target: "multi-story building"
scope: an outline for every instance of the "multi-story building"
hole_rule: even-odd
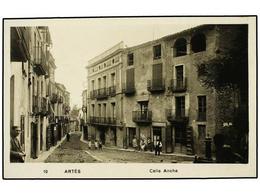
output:
[[[121,80],[122,58],[123,46],[123,42],[121,42],[116,45],[98,56],[90,60],[87,67],[88,77],[88,105],[87,109],[88,115],[88,125],[89,136],[92,140],[94,139],[101,140],[103,144],[107,145],[123,147],[122,114],[122,105]]]
[[[52,122],[52,116],[54,116],[54,110],[52,107],[52,92],[56,87],[51,87],[51,83],[54,83],[54,72],[56,67],[52,56],[50,52],[50,47],[52,43],[50,33],[48,27],[42,27],[11,27],[11,66],[10,89],[10,115],[11,126],[20,126],[22,130],[20,137],[20,141],[26,153],[26,161],[37,158],[45,151],[49,149],[51,140],[53,140],[54,134],[52,134],[50,126]]]
[[[153,143],[158,139],[162,140],[163,146],[163,152],[170,153],[201,154],[205,152],[205,138],[208,136],[212,138],[222,128],[225,121],[221,120],[220,107],[222,103],[219,100],[219,96],[214,88],[207,88],[201,83],[198,66],[221,55],[225,55],[224,51],[230,50],[235,46],[234,39],[244,27],[237,25],[203,25],[136,46],[121,49],[120,52],[122,61],[118,69],[120,73],[117,85],[123,90],[121,92],[117,91],[113,103],[120,106],[118,110],[121,114],[117,114],[116,118],[122,126],[118,126],[120,134],[117,139],[118,146],[131,147],[133,138],[136,137],[138,141],[142,140],[147,143],[149,139]],[[102,74],[106,75],[108,67],[104,67],[105,63],[107,59],[113,59],[113,54],[106,58],[102,56],[88,66],[88,80],[90,95],[96,94],[95,87],[100,88],[103,76]],[[90,116],[100,116],[104,109],[103,105],[108,103],[100,101],[95,97],[91,96],[89,97],[96,100],[90,100],[89,104]],[[102,125],[95,121],[89,124],[101,130],[109,127],[101,119]],[[239,104],[237,99],[231,99],[232,105]],[[231,110],[234,109],[231,105]]]

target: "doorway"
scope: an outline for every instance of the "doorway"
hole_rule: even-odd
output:
[[[174,152],[181,153],[186,152],[186,128],[185,124],[176,124],[175,127],[175,147]]]
[[[128,129],[129,133],[129,137],[128,135],[129,141],[128,139],[129,143],[129,146],[132,147],[133,147],[133,138],[136,137],[136,128],[133,128],[129,127]]]
[[[112,138],[111,142],[112,140],[112,145],[115,146],[117,146],[117,135],[116,128],[112,127],[114,128],[111,128]]]
[[[31,158],[36,159],[37,157],[37,147],[38,139],[37,124],[35,123],[31,123]]]
[[[153,127],[153,141],[154,147],[156,145],[156,141],[159,140],[163,141],[162,140],[162,138],[161,140],[162,136],[161,127]]]

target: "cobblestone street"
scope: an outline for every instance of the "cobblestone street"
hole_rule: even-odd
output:
[[[81,133],[73,133],[69,142],[65,141],[47,158],[45,162],[53,162],[58,163],[56,162],[73,163],[95,163],[99,162],[108,163],[192,163],[192,157],[184,156],[167,155],[155,156],[154,153],[148,152],[142,152],[136,151],[136,152],[129,150],[120,150],[113,148],[104,147],[103,150],[92,150],[88,149],[88,145],[85,143],[80,141]]]

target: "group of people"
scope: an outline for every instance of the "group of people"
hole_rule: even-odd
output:
[[[150,138],[146,139],[148,140],[142,139],[140,139],[140,142],[138,146],[138,141],[136,137],[134,137],[132,141],[132,145],[136,152],[137,151],[150,151],[152,152],[154,148],[155,154],[156,155],[160,155],[162,148],[162,144],[161,140],[157,139],[154,145],[153,145]]]
[[[94,146],[95,150],[100,149],[98,150],[102,150],[103,145],[101,140],[97,141],[99,140],[94,140]],[[89,149],[92,149],[92,141],[90,140],[88,140],[88,145]]]

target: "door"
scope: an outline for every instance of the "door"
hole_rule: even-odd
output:
[[[140,112],[141,116],[141,120],[147,120],[148,116],[148,101],[143,101],[145,102],[140,102],[140,108],[141,114]]]
[[[181,124],[176,124],[175,127],[175,152],[179,153],[183,153],[184,151],[186,154],[186,129],[185,124],[179,123]]]
[[[152,79],[153,77],[152,82],[152,87],[154,88],[158,88],[162,87],[162,64],[154,64],[153,66]]]
[[[198,153],[200,154],[204,154],[205,152],[205,145],[206,129],[206,125],[198,125],[198,143],[199,141],[198,146]]]
[[[136,137],[136,128],[128,128],[129,132],[129,146],[132,147],[133,147],[133,138]]]
[[[173,151],[173,146],[172,133],[172,129],[169,125],[166,129],[166,153],[172,153]]]
[[[116,128],[112,128],[111,131],[112,129],[112,144],[115,146],[117,146],[117,135]]]
[[[183,66],[176,66],[175,70],[176,68],[176,85],[177,89],[182,89],[184,85],[183,70]]]
[[[37,159],[37,149],[38,137],[37,128],[37,124],[35,123],[31,123],[31,158],[35,159],[36,157]]]
[[[105,140],[106,142],[105,137],[105,129],[101,128],[100,130],[99,128],[100,135],[99,133],[100,139],[103,145],[105,145]]]
[[[156,142],[157,140],[161,140],[162,135],[161,131],[161,127],[153,127],[153,140],[154,148],[156,146]]]

